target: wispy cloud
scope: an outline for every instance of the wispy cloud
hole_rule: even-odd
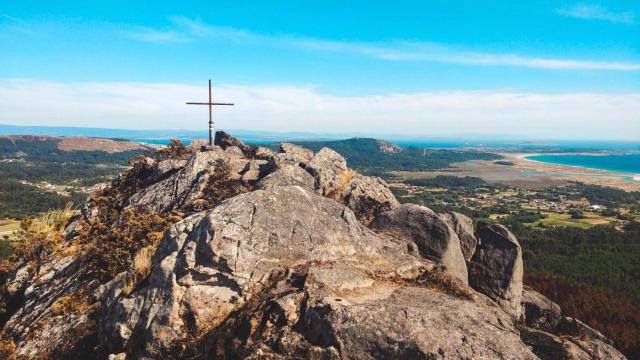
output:
[[[500,91],[413,92],[357,96],[340,96],[327,93],[314,86],[268,85],[241,85],[225,84],[214,87],[215,98],[236,102],[236,107],[218,109],[218,125],[223,128],[274,131],[294,131],[392,134],[422,136],[434,136],[466,133],[491,134],[497,131],[512,135],[526,134],[531,137],[600,138],[637,140],[640,133],[640,94],[568,93],[554,94]],[[28,80],[8,81],[0,81],[0,123],[84,126],[127,128],[175,128],[206,129],[206,109],[184,105],[185,101],[206,98],[206,87],[175,83],[65,83]],[[32,98],[40,99],[37,108],[32,105]]]
[[[19,18],[15,17],[5,14],[0,14],[0,19],[3,19],[8,20],[14,22],[20,22],[23,21]]]
[[[126,32],[126,35],[132,39],[144,42],[157,43],[182,42],[187,42],[193,40],[189,35],[182,32],[175,31],[169,30],[161,30],[153,29],[145,27],[137,27],[137,29],[132,31]]]
[[[471,51],[443,44],[424,42],[392,41],[373,43],[328,40],[283,34],[269,35],[234,28],[211,26],[199,20],[177,16],[169,18],[173,27],[169,30],[155,30],[147,28],[136,28],[127,33],[129,37],[136,40],[156,43],[165,42],[206,41],[230,41],[238,43],[247,43],[273,47],[290,48],[311,51],[368,57],[386,61],[402,62],[432,62],[467,65],[505,66],[561,70],[640,71],[640,63],[590,60],[528,56],[516,54]]]
[[[635,22],[635,13],[631,11],[621,12],[613,12],[601,6],[590,4],[580,3],[569,7],[561,8],[557,10],[558,14],[568,17],[589,20],[596,20],[605,21],[613,23],[632,24]]]

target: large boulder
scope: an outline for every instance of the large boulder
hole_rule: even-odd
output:
[[[346,160],[339,154],[333,150],[325,147],[315,154],[311,160],[306,165],[305,169],[314,177],[316,190],[320,195],[329,196],[335,193],[339,193],[343,192],[349,181],[354,177],[356,173],[348,170]]]
[[[571,336],[578,338],[587,339],[597,339],[603,342],[608,344],[612,344],[612,341],[598,331],[589,326],[581,321],[567,316],[563,316],[558,323],[555,330],[559,334]]]
[[[214,143],[218,146],[225,150],[230,147],[235,147],[240,150],[243,154],[248,156],[252,152],[252,148],[233,136],[223,131],[216,131],[215,136]]]
[[[397,208],[400,204],[395,197],[384,180],[377,177],[370,177],[357,174],[350,179],[342,193],[338,195],[342,202],[354,211],[357,218],[366,225],[370,224],[380,213]]]
[[[456,233],[460,241],[461,249],[465,260],[470,260],[474,253],[478,242],[474,232],[473,221],[465,215],[455,212],[449,212],[441,215],[443,219]]]
[[[154,183],[160,181],[177,172],[186,166],[188,160],[184,159],[167,159],[156,162],[150,177],[148,178],[149,183]]]
[[[248,307],[227,323],[236,327],[223,326],[205,339],[210,345],[204,358],[219,357],[260,358],[374,359],[538,359],[522,342],[510,317],[494,304],[425,286],[402,286],[373,275],[369,265],[365,263],[337,261],[337,262],[311,264],[296,286],[284,286],[297,282],[285,280],[273,288],[278,291],[258,304]]]
[[[314,189],[314,178],[307,172],[299,166],[285,164],[259,181],[256,186],[259,189],[266,189],[275,186],[283,186],[296,185],[311,189]]]
[[[473,256],[469,262],[469,283],[472,287],[488,296],[501,305],[505,311],[519,319],[523,316],[521,303],[523,286],[523,271],[522,250],[515,236],[504,226],[482,221],[476,225],[476,233],[479,243]]]
[[[374,230],[404,241],[416,244],[422,257],[435,259],[445,265],[450,273],[466,283],[468,282],[467,270],[460,246],[459,240],[455,232],[434,212],[428,208],[414,204],[402,204],[394,209],[380,214],[370,226]]]
[[[570,360],[574,359],[595,360],[626,360],[625,356],[609,344],[599,339],[552,334],[536,329],[526,328],[521,330],[521,337],[524,343],[530,346],[533,352],[542,360],[548,360],[565,359]]]
[[[243,174],[251,169],[250,164],[251,160],[234,151],[226,151],[216,146],[206,151],[200,151],[193,153],[183,166],[169,176],[158,182],[154,183],[135,194],[128,199],[129,207],[146,209],[155,212],[168,211],[175,208],[193,206],[199,203],[206,197],[205,192],[213,175],[217,173],[218,177],[222,176],[226,179],[235,180],[240,180]]]
[[[241,173],[241,179],[246,182],[253,183],[257,181],[262,178],[265,174],[269,173],[269,166],[267,160],[255,159],[250,159]]]
[[[538,292],[530,288],[525,286],[522,295],[522,303],[524,311],[526,325],[532,328],[548,331],[554,331],[561,319],[561,310],[558,304],[557,304]]]
[[[286,143],[280,144],[279,152],[273,156],[271,160],[275,168],[281,167],[285,165],[292,165],[296,166],[305,167],[309,161],[311,161],[314,155],[313,151],[294,144]]]
[[[271,160],[275,155],[275,153],[270,149],[266,147],[261,146],[257,146],[251,151],[251,155],[250,157],[255,159],[262,160]]]
[[[339,259],[357,260],[364,257],[378,263],[385,262],[382,256],[386,251],[386,241],[360,224],[351,210],[331,200],[315,194],[312,190],[297,186],[280,186],[236,196],[212,210],[196,214],[175,225],[163,239],[154,258],[153,270],[146,286],[120,301],[114,308],[107,324],[106,333],[114,350],[136,351],[135,347],[141,341],[146,345],[144,352],[157,357],[172,347],[174,343],[216,326],[229,314],[240,307],[267,286],[273,274],[309,261],[324,262]]]

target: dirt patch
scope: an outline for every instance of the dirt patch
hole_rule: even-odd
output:
[[[148,148],[138,143],[129,141],[118,141],[110,139],[100,138],[72,137],[61,137],[58,146],[59,149],[65,151],[102,151],[110,153],[114,153],[135,150],[147,150]]]

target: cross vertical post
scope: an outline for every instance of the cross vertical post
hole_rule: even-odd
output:
[[[214,145],[214,124],[212,114],[212,93],[211,84],[211,80],[210,78],[208,82],[209,106],[209,145],[212,146]]]
[[[209,79],[208,85],[209,95],[208,102],[188,102],[185,104],[192,105],[208,105],[209,109],[209,146],[213,146],[215,141],[214,127],[213,116],[213,106],[223,105],[224,106],[234,106],[234,103],[214,103],[212,100],[212,92],[211,79]]]

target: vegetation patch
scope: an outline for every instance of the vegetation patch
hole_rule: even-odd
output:
[[[202,204],[198,204],[194,210],[198,211],[207,208],[211,208],[219,204],[226,199],[230,198],[243,193],[249,192],[252,188],[245,181],[232,175],[231,169],[228,164],[221,160],[217,160],[213,172],[210,176],[203,192],[204,195]]]
[[[573,281],[564,280],[545,272],[530,273],[525,271],[525,283],[559,304],[565,314],[583,321],[593,328],[597,329],[612,340],[617,347],[622,350],[629,359],[635,359],[640,358],[640,306],[623,293],[593,287]]]
[[[449,188],[472,187],[474,188],[482,186],[486,186],[486,181],[480,178],[476,177],[467,176],[463,177],[442,175],[439,175],[433,178],[421,179],[409,179],[403,182],[411,185],[428,187]]]
[[[36,218],[28,218],[21,221],[20,228],[17,241],[15,242],[14,253],[10,261],[22,261],[29,262],[36,265],[35,271],[42,261],[46,260],[48,256],[55,252],[62,241],[60,233],[65,227],[69,221],[77,212],[72,209],[69,203],[64,209],[52,210]]]
[[[44,213],[51,209],[62,209],[70,202],[75,206],[80,206],[87,197],[82,194],[70,194],[69,196],[63,195],[50,191],[41,189],[31,185],[25,184],[13,179],[0,179],[0,219],[4,218],[13,219],[22,219]]]
[[[54,315],[79,314],[83,314],[87,312],[90,306],[88,299],[89,295],[85,288],[81,288],[81,289],[59,298],[51,305],[51,310]]]

